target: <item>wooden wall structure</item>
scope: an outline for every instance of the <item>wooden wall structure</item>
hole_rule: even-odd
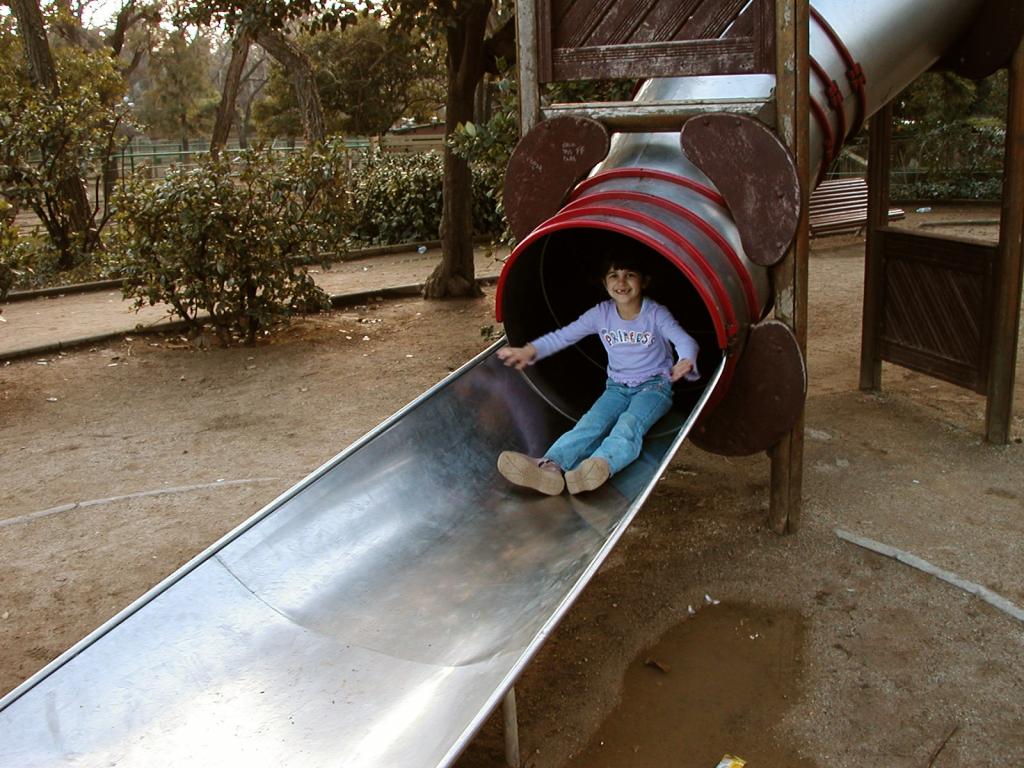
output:
[[[911,232],[887,226],[892,123],[892,106],[881,109],[871,121],[869,155],[869,196],[860,376],[860,388],[866,390],[881,389],[881,361],[891,362],[971,390],[986,396],[985,437],[992,444],[1003,445],[1010,441],[1022,290],[1022,234],[1024,230],[1024,42],[1019,42],[1009,64],[1010,82],[999,243],[995,244]]]
[[[742,0],[590,0],[584,3],[567,0],[517,0],[518,71],[520,94],[521,135],[525,135],[544,117],[560,111],[557,107],[543,115],[540,102],[540,84],[569,80],[664,77],[693,75],[775,73],[776,18],[793,19],[777,12],[778,7],[792,4],[778,0]],[[685,104],[639,105],[625,103],[613,105],[573,105],[571,112],[597,118],[614,130],[664,130],[678,127],[687,117],[710,109],[756,112],[760,104]]]

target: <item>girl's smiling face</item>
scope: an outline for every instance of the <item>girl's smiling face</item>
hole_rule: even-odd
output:
[[[642,300],[643,291],[647,283],[647,278],[639,272],[630,269],[613,267],[606,274],[604,280],[605,287],[609,295],[619,307],[627,307],[638,308]]]

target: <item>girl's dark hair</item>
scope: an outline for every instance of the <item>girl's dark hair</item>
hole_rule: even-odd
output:
[[[601,267],[600,278],[602,281],[609,271],[616,269],[629,270],[637,273],[644,277],[651,277],[651,270],[646,261],[636,254],[630,253],[616,253],[605,255],[601,261]]]

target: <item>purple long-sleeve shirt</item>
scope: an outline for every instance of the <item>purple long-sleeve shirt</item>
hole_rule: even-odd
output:
[[[632,320],[625,320],[620,317],[614,301],[606,300],[589,309],[573,322],[531,342],[537,352],[533,362],[549,356],[579,341],[590,334],[598,334],[608,354],[607,376],[618,383],[628,386],[635,386],[656,376],[668,377],[674,362],[669,344],[673,346],[679,358],[693,360],[693,369],[684,377],[691,381],[699,378],[696,363],[699,347],[695,340],[684,331],[667,308],[648,298],[644,298],[640,313]]]

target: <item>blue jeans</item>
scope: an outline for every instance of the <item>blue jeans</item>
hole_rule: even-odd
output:
[[[670,409],[672,402],[672,385],[668,378],[654,377],[634,387],[616,383],[609,378],[604,392],[571,430],[560,436],[544,455],[567,471],[576,468],[581,461],[595,456],[607,461],[613,474],[625,468],[640,455],[645,433]]]

